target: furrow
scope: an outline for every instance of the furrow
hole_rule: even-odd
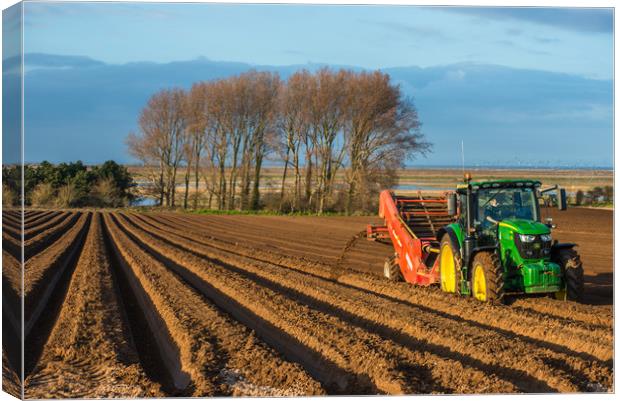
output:
[[[25,217],[24,224],[26,228],[31,228],[43,224],[48,221],[58,216],[59,215],[67,213],[62,211],[47,211],[45,212],[37,213],[31,216]]]
[[[111,268],[103,241],[100,216],[97,212],[93,217],[84,246],[79,258],[58,318],[34,370],[25,382],[25,398],[105,398],[118,397],[125,398],[163,396],[157,384],[149,380],[142,369],[121,309],[122,307],[113,282]]]
[[[21,337],[21,263],[4,250],[2,252],[2,336],[3,370],[3,387],[6,391],[19,398],[21,398],[19,386],[21,373],[22,348]]]
[[[494,392],[509,388],[516,390],[511,383],[474,367],[465,367],[459,360],[462,355],[451,354],[451,359],[433,354],[435,347],[423,348],[424,342],[405,345],[384,338],[375,332],[366,330],[343,315],[336,315],[310,307],[281,292],[222,266],[180,250],[146,232],[131,227],[125,224],[124,228],[154,254],[159,254],[159,258],[167,260],[171,268],[204,287],[207,294],[212,287],[221,294],[212,295],[215,303],[224,296],[237,301],[243,307],[285,332],[291,332],[291,337],[296,338],[309,348],[317,350],[324,358],[328,358],[343,369],[354,374],[340,383],[340,391],[350,395],[352,391],[370,393],[374,387],[379,391],[391,393],[442,392]],[[409,366],[416,366],[416,376],[412,378]],[[423,346],[420,350],[409,345]]]
[[[56,241],[62,238],[76,223],[83,213],[79,212],[74,212],[66,217],[63,221],[56,225],[53,228],[43,232],[29,239],[24,241],[24,258],[26,261],[47,247],[52,245]]]
[[[22,249],[21,244],[21,240],[10,235],[3,229],[2,238],[2,249],[7,252],[16,259],[21,259],[21,255]]]
[[[512,306],[521,310],[548,316],[549,318],[553,318],[564,321],[582,321],[594,326],[609,328],[613,317],[613,309],[608,309],[595,306],[585,305],[574,303],[567,303],[552,299],[544,298],[535,298],[533,299],[525,298],[515,300]]]
[[[87,234],[91,221],[91,213],[83,213],[74,227],[52,246],[25,263],[24,274],[24,314],[23,318],[24,346],[23,362],[24,366],[24,377],[28,376],[34,368],[59,314],[66,296],[68,287]]]
[[[220,241],[193,229],[189,225],[183,224],[183,230],[178,230],[179,224],[164,225],[148,216],[136,215],[155,229],[163,229],[181,236],[187,240],[197,242],[253,259],[258,262],[275,263],[279,266],[342,282],[377,295],[387,296],[409,304],[423,306],[451,316],[484,325],[491,325],[495,328],[527,338],[539,343],[545,343],[552,348],[554,344],[577,353],[588,354],[607,362],[612,356],[613,331],[610,326],[602,327],[579,321],[567,321],[526,310],[481,304],[473,299],[456,298],[432,289],[412,287],[405,284],[397,285],[371,275],[348,271],[334,271],[333,267],[263,251]]]
[[[226,317],[194,290],[174,274],[164,265],[148,254],[119,228],[110,216],[106,216],[106,223],[112,239],[120,254],[125,259],[154,306],[177,349],[182,370],[191,378],[195,396],[234,393],[239,391],[242,396],[244,390],[228,383],[226,379],[233,375],[240,375],[246,382],[245,391],[253,390],[263,395],[317,394],[321,392],[320,387],[298,366],[285,361],[255,338],[249,330]]]
[[[24,212],[24,224],[28,224],[34,222],[35,222],[40,219],[44,218],[50,215],[55,215],[61,212],[57,210],[36,210],[26,209]]]
[[[3,211],[2,215],[3,221],[3,226],[8,225],[14,228],[18,229],[21,225],[21,217],[17,214],[11,214]]]
[[[416,341],[428,342],[427,347],[434,346],[459,353],[472,359],[476,365],[486,364],[485,370],[510,379],[519,385],[522,391],[549,391],[547,385],[559,391],[569,392],[587,388],[588,383],[602,380],[610,375],[609,369],[590,360],[585,360],[574,355],[568,356],[507,333],[440,314],[433,310],[398,303],[329,281],[267,263],[262,263],[227,252],[200,245],[167,232],[150,233],[188,252],[207,258],[212,262],[227,264],[231,269],[244,272],[256,280],[256,276],[269,281],[273,287],[285,287],[295,299],[303,299],[306,304],[319,304],[322,309],[334,308],[339,314],[346,313],[354,320],[361,321],[364,327],[377,325],[381,334],[394,338],[400,331]],[[536,378],[542,371],[545,381],[541,382]],[[590,372],[589,376],[577,374],[583,370]],[[487,343],[482,351],[476,344]],[[457,323],[460,328],[457,333],[453,329]],[[515,359],[514,355],[524,355]],[[443,350],[443,356],[449,353]]]
[[[64,219],[71,215],[69,211],[55,215],[49,215],[50,218],[45,221],[32,226],[26,225],[26,228],[24,232],[24,238],[26,241],[46,231],[53,231],[56,225],[61,224]]]

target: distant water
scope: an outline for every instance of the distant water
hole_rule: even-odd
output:
[[[454,190],[454,188],[441,187],[431,186],[418,185],[412,184],[405,184],[401,185],[397,185],[393,188],[396,190],[409,191],[447,191]]]
[[[465,165],[465,170],[471,169],[488,170],[586,170],[596,170],[613,171],[615,167],[611,166],[555,166],[517,165],[511,166],[501,165]],[[435,169],[458,170],[464,169],[462,166],[448,165],[407,165],[404,170],[425,169]]]
[[[131,206],[139,206],[137,207],[144,206],[158,206],[158,200],[153,198],[145,197],[135,198],[131,203]]]

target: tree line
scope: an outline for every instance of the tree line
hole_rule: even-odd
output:
[[[313,73],[302,69],[283,80],[276,73],[252,71],[232,77],[196,83],[188,90],[176,88],[162,90],[151,97],[138,118],[139,131],[128,135],[126,143],[131,154],[147,166],[155,167],[156,175],[152,180],[161,206],[205,207],[223,209],[258,209],[265,206],[284,211],[311,211],[319,213],[337,209],[349,212],[373,207],[378,191],[394,184],[396,170],[408,159],[428,151],[430,147],[421,133],[418,113],[411,100],[404,96],[399,86],[392,83],[388,74],[377,71],[360,72],[324,68]],[[283,167],[278,190],[262,191],[262,172],[266,159]],[[177,192],[177,181],[184,183],[183,194]],[[190,197],[190,185],[194,191]]]
[[[613,203],[613,186],[605,186],[603,187],[598,186],[586,191],[578,190],[575,195],[575,205],[591,205],[601,203]]]
[[[100,165],[88,167],[80,161],[67,163],[54,164],[44,161],[38,164],[24,164],[24,201],[26,205],[38,207],[83,207],[87,206],[104,207],[113,207],[128,206],[133,197],[130,191],[133,186],[133,180],[126,167],[120,165],[110,160]],[[8,206],[14,206],[20,204],[21,182],[21,166],[3,166],[3,205]]]

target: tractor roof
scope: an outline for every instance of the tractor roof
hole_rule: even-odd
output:
[[[525,187],[540,187],[541,182],[537,180],[525,179],[499,179],[495,180],[486,180],[482,181],[470,182],[470,184],[474,190],[478,189],[493,188],[502,188]],[[467,189],[467,184],[459,184],[456,189]]]

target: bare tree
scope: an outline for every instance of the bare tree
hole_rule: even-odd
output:
[[[280,202],[280,211],[283,207],[287,174],[289,165],[294,169],[293,202],[291,206],[292,211],[301,209],[301,185],[300,154],[302,145],[306,142],[310,129],[310,100],[309,96],[312,84],[312,76],[307,70],[303,70],[290,76],[286,84],[282,88],[278,101],[278,121],[277,125],[280,136],[281,145],[283,149],[282,156],[284,163],[281,185]]]
[[[317,160],[319,164],[317,192],[318,196],[317,213],[322,214],[325,208],[326,201],[331,192],[333,180],[345,154],[345,143],[336,144],[336,139],[343,126],[343,109],[345,98],[345,84],[348,74],[344,71],[334,72],[326,67],[316,72],[316,88],[311,99],[311,113],[312,129],[314,133],[313,138],[315,142]]]
[[[356,195],[366,197],[366,183],[369,168],[368,161],[372,153],[378,150],[372,147],[378,145],[372,138],[388,129],[396,122],[395,118],[400,99],[400,94],[398,88],[391,85],[389,75],[376,71],[371,73],[350,74],[347,79],[347,95],[345,105],[345,127],[344,134],[347,139],[348,148],[349,168],[346,179],[348,184],[348,188],[345,209],[348,214],[351,210],[353,199]]]
[[[204,83],[198,83],[193,85],[188,95],[186,115],[188,124],[187,131],[188,136],[187,140],[186,149],[187,170],[185,182],[186,186],[186,191],[184,207],[187,208],[188,197],[189,177],[192,164],[194,168],[194,182],[195,186],[194,190],[193,209],[197,208],[199,193],[200,169],[201,158],[208,138],[207,132],[209,117],[207,106],[207,95],[208,85]]]
[[[159,167],[160,204],[164,203],[169,206],[174,206],[176,191],[176,177],[178,168],[183,158],[185,119],[184,111],[185,105],[185,92],[180,89],[171,89],[158,92],[150,98],[146,106],[142,111],[139,120],[141,136],[130,134],[127,139],[127,143],[132,154],[146,162],[155,162]]]
[[[164,173],[161,153],[161,149],[155,143],[153,135],[138,135],[132,132],[128,134],[125,142],[131,155],[142,162],[146,169],[147,175],[150,177],[151,185],[158,197],[159,206],[163,204],[164,196],[164,190],[163,179]],[[156,166],[152,170],[150,166]],[[151,174],[153,171],[153,177]]]
[[[199,184],[202,176],[208,197],[208,207],[215,205],[220,209],[256,209],[260,207],[264,159],[272,154],[283,163],[279,197],[279,210],[285,210],[288,176],[293,170],[294,182],[291,191],[290,210],[315,210],[319,215],[329,208],[339,207],[344,194],[344,209],[349,213],[356,208],[369,209],[378,190],[394,183],[396,169],[408,159],[427,152],[430,147],[421,133],[418,115],[412,101],[403,97],[399,87],[391,83],[389,75],[377,72],[334,71],[325,67],[314,74],[304,70],[292,74],[284,84],[275,73],[252,71],[233,77],[195,84],[187,94],[178,89],[160,91],[151,98],[140,115],[140,135],[129,134],[127,141],[130,152],[146,165],[156,166],[160,203],[174,207],[177,169],[185,165],[185,192],[183,207],[188,208],[190,180],[193,169],[195,183],[194,209],[198,203]],[[336,179],[342,170],[345,178],[343,183]]]
[[[278,75],[274,73],[257,73],[253,85],[254,94],[252,103],[250,106],[251,115],[250,119],[254,122],[253,142],[254,158],[254,173],[251,203],[251,209],[255,210],[259,208],[260,196],[260,179],[263,160],[268,150],[268,146],[271,141],[267,141],[266,137],[273,134],[276,114],[277,110],[276,105],[279,90],[281,86],[281,82]]]
[[[207,96],[207,114],[209,117],[209,123],[207,129],[211,132],[209,136],[212,150],[211,155],[213,162],[217,169],[217,184],[218,209],[225,209],[227,206],[226,202],[227,198],[226,166],[229,147],[229,137],[227,129],[226,116],[227,112],[226,107],[226,96],[227,82],[224,80],[218,80],[209,83],[206,90]]]
[[[351,213],[354,198],[359,200],[359,208],[368,210],[370,197],[375,197],[380,188],[391,183],[383,181],[394,176],[395,169],[403,166],[405,161],[430,151],[430,145],[420,132],[420,123],[417,112],[411,100],[403,97],[399,87],[391,84],[389,75],[378,72],[356,74],[348,82],[348,98],[346,109],[345,135],[348,146],[349,168],[347,176],[348,189],[345,209],[347,213]]]

